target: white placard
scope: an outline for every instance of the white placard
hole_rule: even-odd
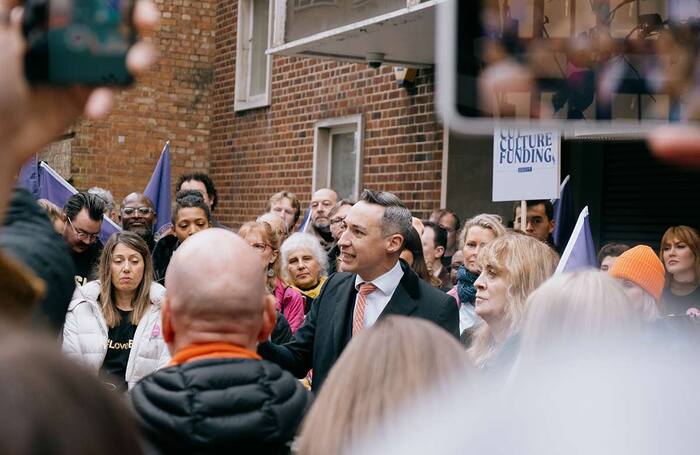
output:
[[[560,149],[561,141],[559,131],[523,129],[494,129],[493,161],[493,201],[504,201],[550,199],[559,197],[560,174]]]

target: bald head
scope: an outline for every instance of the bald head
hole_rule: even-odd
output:
[[[233,336],[257,340],[264,323],[267,296],[265,288],[265,277],[262,268],[249,266],[260,262],[259,255],[239,236],[227,230],[214,228],[198,232],[187,239],[172,256],[165,279],[167,312],[167,318],[180,342],[186,338],[186,344],[221,341],[230,341]]]
[[[329,230],[330,223],[329,216],[331,210],[337,202],[337,194],[334,190],[327,188],[322,188],[313,193],[310,206],[311,208],[311,221],[314,227],[321,230]]]

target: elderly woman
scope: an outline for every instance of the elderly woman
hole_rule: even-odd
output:
[[[474,307],[476,292],[474,284],[480,273],[477,262],[478,255],[485,245],[497,238],[506,234],[506,229],[502,224],[500,216],[489,214],[479,214],[467,220],[460,234],[459,242],[462,247],[463,263],[457,271],[457,284],[447,293],[455,298],[459,307],[460,323],[460,338],[467,347],[470,343],[471,333],[470,330],[478,320]]]
[[[165,289],[153,281],[153,267],[148,247],[144,240],[135,233],[125,231],[112,235],[104,247],[99,262],[99,280],[91,282],[76,290],[73,301],[69,305],[63,332],[63,351],[101,375],[117,389],[123,390],[167,363],[170,357],[162,336],[161,323],[161,304]]]
[[[686,226],[675,226],[669,228],[664,234],[661,241],[661,250],[659,255],[665,266],[667,286],[663,293],[662,300],[662,311],[664,315],[688,315],[694,317],[700,316],[700,235],[696,229]]]
[[[260,256],[262,265],[266,270],[268,292],[275,296],[277,310],[282,313],[287,320],[293,334],[301,326],[304,320],[304,312],[305,300],[299,291],[284,283],[280,276],[280,264],[279,255],[280,241],[278,235],[267,222],[247,222],[240,228],[239,234]]]
[[[327,276],[328,265],[327,256],[316,237],[305,233],[295,233],[288,238],[281,247],[282,264],[281,269],[282,275],[287,282],[301,292],[306,297],[305,314],[309,311],[313,300],[318,296]]]
[[[490,369],[508,368],[514,360],[527,297],[555,272],[559,257],[548,245],[531,236],[519,233],[511,233],[500,237],[487,244],[479,253],[477,267],[481,271],[474,285],[476,289],[475,302],[475,313],[483,320],[474,332],[473,341],[468,353],[476,365]]]

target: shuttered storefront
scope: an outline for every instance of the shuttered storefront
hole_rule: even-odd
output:
[[[670,226],[684,224],[700,229],[700,171],[672,166],[658,161],[652,157],[644,143],[636,142],[613,142],[605,145],[601,205],[600,245],[610,242],[622,242],[630,244],[647,244],[657,249],[663,232]]]

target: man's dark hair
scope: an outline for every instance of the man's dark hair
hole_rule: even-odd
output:
[[[214,184],[208,174],[202,173],[188,173],[180,176],[176,187],[178,191],[181,189],[183,183],[193,180],[203,183],[206,189],[208,197],[212,202],[211,210],[214,211],[218,203],[218,194]]]
[[[336,203],[330,211],[329,214],[329,218],[332,218],[338,211],[341,207],[346,206],[350,206],[355,205],[353,201],[349,199],[341,199]]]
[[[205,202],[202,194],[196,190],[182,190],[177,192],[176,197],[176,205],[172,215],[172,224],[176,225],[178,211],[184,208],[199,208],[203,210],[206,216],[207,220],[211,222],[211,213],[208,206]]]
[[[549,221],[552,221],[554,218],[554,210],[552,202],[548,199],[541,200],[529,200],[525,202],[528,208],[543,204],[545,209],[545,213]],[[515,221],[516,215],[516,210],[521,206],[521,202],[515,202],[513,209],[513,218]]]
[[[439,211],[439,215],[440,214],[438,219],[442,219],[442,217],[449,214],[450,215],[454,218],[455,222],[454,230],[458,232],[461,227],[461,221],[458,215],[453,211],[449,209],[442,209]]]
[[[608,243],[603,246],[598,253],[597,257],[599,266],[600,266],[604,258],[608,256],[614,257],[618,257],[631,248],[629,245],[621,243]]]
[[[412,221],[411,213],[399,198],[392,193],[388,192],[377,192],[366,188],[362,193],[359,200],[372,204],[380,205],[385,208],[384,214],[382,220],[382,235],[386,236],[398,233],[405,239],[409,236],[409,231],[412,227],[411,221]]]
[[[447,230],[442,227],[438,224],[430,221],[423,221],[424,228],[429,228],[433,230],[434,234],[434,247],[442,246],[445,251],[447,247]]]
[[[73,221],[79,212],[83,209],[86,208],[90,219],[94,221],[102,221],[105,207],[104,201],[99,197],[93,194],[85,192],[80,192],[72,195],[66,202],[63,209],[67,218]]]

